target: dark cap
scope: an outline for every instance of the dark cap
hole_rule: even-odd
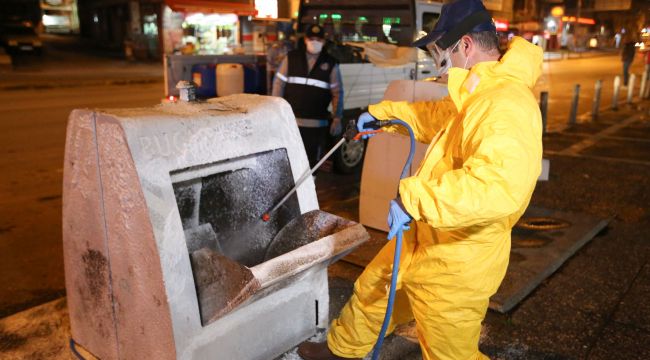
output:
[[[306,30],[305,35],[307,38],[316,37],[322,39],[326,38],[325,37],[325,33],[324,29],[320,26],[316,24],[308,25],[308,26]]]
[[[491,15],[486,9],[481,0],[457,0],[443,5],[440,17],[433,30],[423,37],[415,41],[411,46],[422,48],[433,41],[437,41],[437,45],[443,50],[454,44],[463,36],[471,32],[494,31],[496,34],[496,29]]]

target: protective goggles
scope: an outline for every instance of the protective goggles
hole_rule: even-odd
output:
[[[461,42],[460,38],[454,45],[447,48],[443,50],[437,45],[436,46],[437,41],[432,42],[426,45],[426,49],[432,57],[438,73],[438,76],[441,76],[447,73],[449,69],[452,66],[451,61],[451,54]]]

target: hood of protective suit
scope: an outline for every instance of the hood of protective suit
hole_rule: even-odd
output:
[[[532,89],[535,85],[542,72],[543,52],[541,47],[534,45],[522,38],[518,37],[514,37],[509,44],[508,49],[499,62],[493,66],[487,67],[484,71],[485,76],[504,76],[513,80],[520,81]]]
[[[448,84],[449,94],[459,110],[467,97],[473,93],[478,87],[494,86],[503,81],[514,81],[522,84],[531,89],[534,87],[542,72],[543,50],[537,46],[520,37],[513,37],[509,44],[506,52],[499,61],[490,61],[478,63],[469,70],[458,68],[450,68]]]

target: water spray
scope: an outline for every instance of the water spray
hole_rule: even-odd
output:
[[[320,160],[313,168],[307,170],[296,182],[293,188],[274,206],[268,211],[263,214],[261,218],[265,222],[270,221],[272,214],[286,202],[293,193],[297,191],[298,187],[307,179],[344,143],[348,141],[359,141],[365,135],[375,134],[384,131],[379,128],[362,132],[357,131],[355,120],[349,121],[345,132],[343,136]]]

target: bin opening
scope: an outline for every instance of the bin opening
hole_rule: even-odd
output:
[[[276,234],[292,219],[300,215],[298,200],[295,194],[278,210],[272,221],[264,222],[260,220],[260,215],[286,194],[294,184],[293,178],[286,149],[278,149],[220,162],[171,172],[175,196],[182,223],[189,254],[206,247],[245,266],[252,267],[264,261],[267,247]],[[226,163],[233,164],[221,172],[217,171]]]
[[[277,149],[238,158],[171,172],[172,183],[190,257],[202,325],[205,326],[223,316],[248,300],[259,290],[268,285],[295,274],[301,266],[322,260],[318,253],[304,259],[300,254],[287,254],[306,245],[345,229],[353,224],[349,221],[317,210],[301,215],[298,200],[295,194],[278,210],[272,221],[264,222],[259,216],[286,193],[294,184],[286,149]],[[276,260],[273,273],[260,279],[256,277],[250,268],[286,254],[286,258]]]
[[[283,226],[301,213],[295,193],[278,212],[271,222],[261,222],[259,215],[290,190],[294,183],[286,149],[277,149],[242,157],[170,172],[172,183],[190,257],[202,322],[204,326],[224,315],[249,298],[261,286],[249,268],[263,262],[268,246]]]

